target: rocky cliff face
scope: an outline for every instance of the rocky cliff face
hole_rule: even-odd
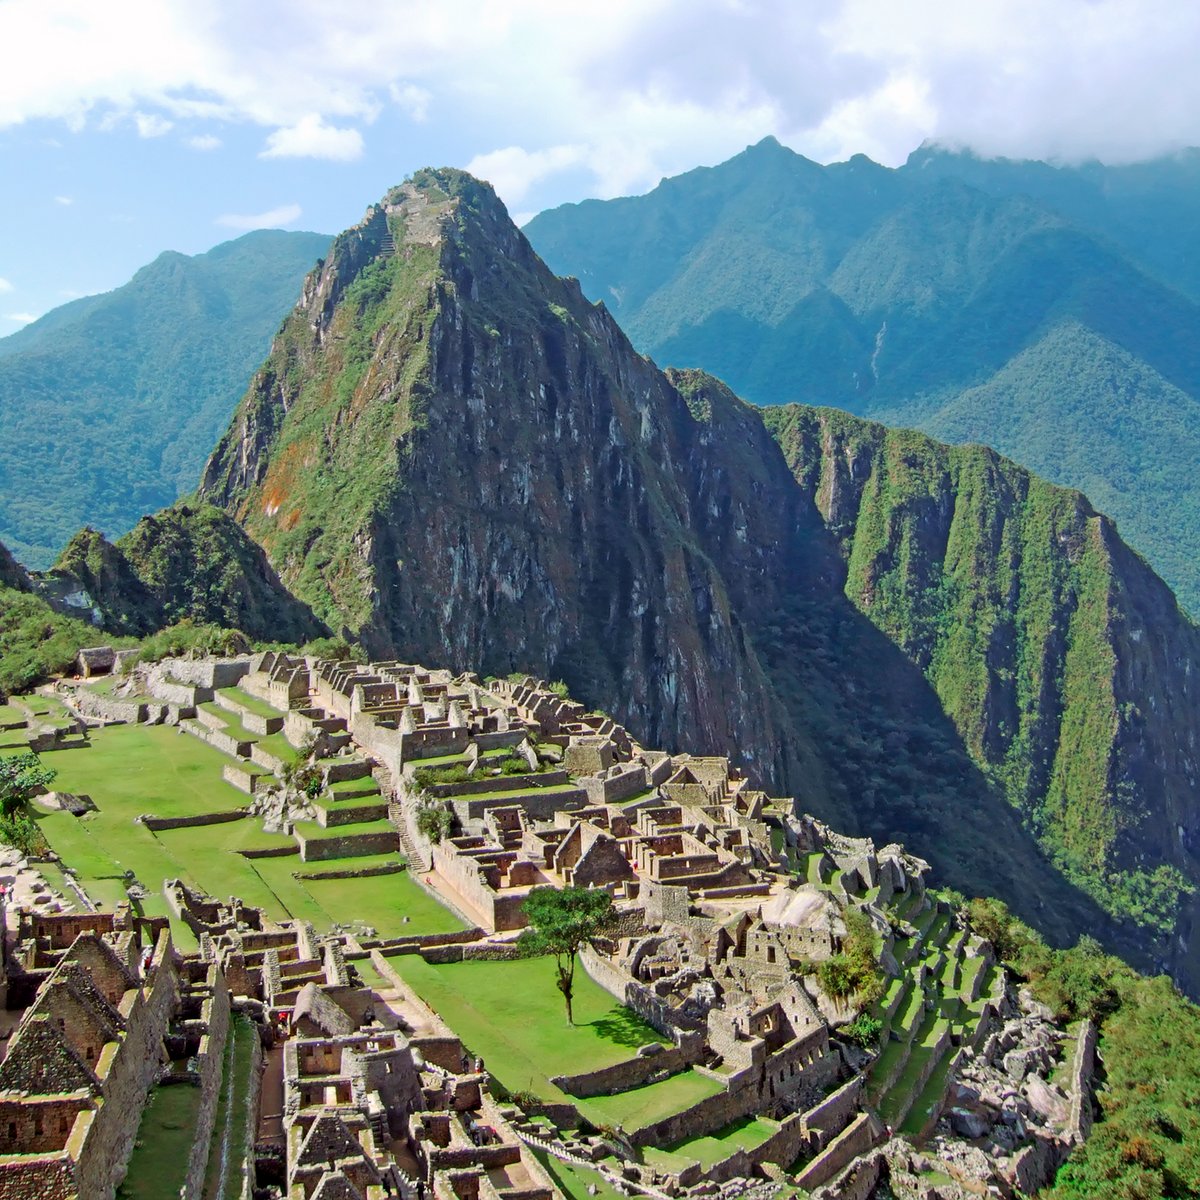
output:
[[[1049,485],[982,446],[948,447],[916,433],[892,430],[830,410],[788,406],[765,414],[800,485],[819,508],[846,561],[845,594],[925,673],[977,762],[1000,784],[1057,861],[1111,911],[1169,933],[1182,895],[1199,874],[1200,810],[1195,801],[1200,708],[1194,669],[1200,661],[1200,631],[1183,615],[1170,591],[1081,494]],[[1190,902],[1180,928],[1187,935],[1196,913]]]
[[[8,549],[0,542],[0,586],[8,587],[20,591],[27,591],[30,587],[29,577],[21,564],[17,562]]]
[[[1130,830],[1139,804],[1165,818],[1152,790],[1160,769],[1143,760],[1136,799],[1103,757],[1084,752],[1130,702],[1150,706],[1149,660],[1114,663],[1108,608],[1127,569],[1164,605],[1165,590],[1076,495],[1050,488],[996,458],[991,471],[950,473],[928,441],[902,459],[918,484],[888,547],[899,567],[873,560],[851,533],[870,511],[868,433],[836,439],[775,429],[714,379],[694,372],[664,374],[635,352],[606,311],[543,266],[488,187],[456,171],[424,171],[390,194],[335,243],[281,333],[205,471],[201,495],[229,510],[264,548],[283,581],[332,627],[360,638],[372,653],[502,673],[519,668],[558,678],[629,725],[647,743],[733,754],[767,786],[798,794],[804,807],[882,840],[904,838],[963,890],[999,894],[1056,939],[1092,929],[1145,961],[1146,929],[1115,923],[1077,881],[1106,871],[1083,854],[1099,811],[1119,807]],[[1016,530],[1000,516],[1033,490],[1048,497],[1044,532],[1021,526],[1047,562],[1024,627],[994,633],[995,613],[1013,587]],[[952,525],[960,490],[997,515],[993,560],[916,551]],[[952,651],[971,662],[955,692],[938,666]],[[1023,649],[1026,676],[1007,682],[1004,637]],[[1192,656],[1191,642],[1176,631],[1153,653]],[[1133,862],[1118,832],[1101,856],[1105,864]],[[1054,724],[1056,756],[1045,761],[1034,734]],[[1048,627],[1043,653],[1023,648],[1036,622]],[[1173,735],[1181,763],[1187,732],[1182,721]],[[954,587],[959,598],[949,609],[937,589]],[[1004,794],[1022,798],[1026,828]],[[1154,642],[1149,608],[1139,628]],[[1030,832],[1061,859],[1053,864]],[[1157,953],[1172,954],[1159,929]]]

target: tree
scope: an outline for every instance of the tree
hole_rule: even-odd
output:
[[[520,943],[526,953],[552,955],[555,960],[558,988],[564,997],[568,1022],[573,1024],[572,1006],[574,978],[578,951],[602,933],[615,917],[611,894],[601,889],[539,887],[530,892],[522,907],[531,925],[521,936]]]
[[[416,810],[415,821],[418,831],[435,844],[450,834],[453,822],[453,816],[447,805],[433,801],[420,804]]]
[[[54,769],[44,765],[35,753],[25,753],[0,759],[0,813],[7,817],[11,817],[27,808],[29,801],[40,789],[49,785],[58,774]]]

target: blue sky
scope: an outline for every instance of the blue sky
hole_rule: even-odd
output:
[[[250,228],[267,226],[336,232],[358,219],[367,205],[420,165],[462,165],[491,180],[518,219],[563,201],[644,192],[666,175],[724,159],[767,134],[822,162],[861,152],[894,166],[926,138],[1012,156],[1129,161],[1200,143],[1200,6],[1162,0],[611,0],[600,3],[539,0],[342,0],[336,5],[308,0],[0,0],[0,43],[6,50],[0,90],[0,335],[74,296],[113,288],[166,248],[194,254]]]

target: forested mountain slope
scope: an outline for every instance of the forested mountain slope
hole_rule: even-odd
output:
[[[194,484],[195,477],[310,268],[329,244],[327,236],[260,230],[193,257],[166,252],[113,292],[71,302],[0,342],[0,521],[0,536],[29,567],[46,568],[76,528],[88,522],[114,537],[125,532],[145,513],[167,505]]]
[[[1116,519],[1125,537],[1148,556],[1189,608],[1200,612],[1200,566],[1191,550],[1200,538],[1200,342],[1200,243],[1190,216],[1200,202],[1200,170],[1195,153],[1134,168],[1055,168],[1035,163],[984,162],[973,157],[922,149],[902,169],[888,170],[860,156],[822,168],[768,139],[721,165],[668,179],[647,196],[566,206],[539,215],[526,228],[531,241],[555,271],[578,276],[587,295],[607,303],[639,349],[657,360],[708,368],[753,402],[831,405],[954,441],[984,441],[1052,480],[1087,491]]]

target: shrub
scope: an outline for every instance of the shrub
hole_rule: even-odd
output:
[[[452,829],[453,817],[449,807],[436,801],[420,804],[416,813],[416,827],[423,835],[436,844],[449,835]]]
[[[878,1045],[883,1026],[882,1020],[864,1012],[859,1014],[853,1022],[841,1028],[840,1034],[843,1038],[856,1044],[866,1049],[875,1049]]]

